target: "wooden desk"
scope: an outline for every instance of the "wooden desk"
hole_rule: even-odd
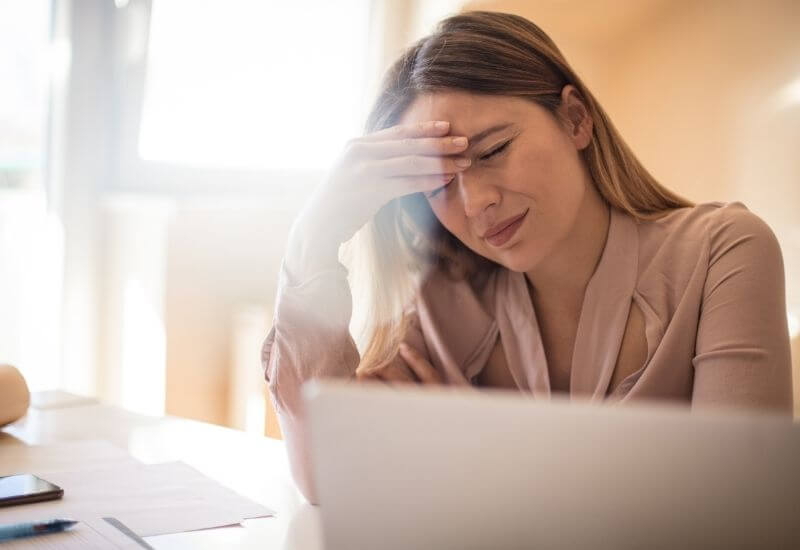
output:
[[[156,549],[168,549],[271,548],[313,550],[322,548],[318,509],[306,502],[292,481],[283,442],[205,423],[172,417],[149,417],[90,400],[37,400],[45,403],[39,409],[34,395],[34,404],[24,418],[0,430],[0,446],[18,444],[42,444],[91,439],[103,439],[129,451],[134,457],[146,463],[180,460],[235,491],[276,511],[277,516],[243,521],[243,526],[147,537],[146,541]]]

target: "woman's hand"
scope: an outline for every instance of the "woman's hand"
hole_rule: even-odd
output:
[[[382,381],[391,385],[398,384],[424,384],[443,385],[444,381],[442,377],[425,357],[417,350],[403,342],[399,348],[399,354],[390,362],[382,366],[372,369],[367,373],[356,373],[357,380],[375,380]]]
[[[450,126],[447,121],[431,121],[408,125],[397,125],[350,141],[325,182],[317,188],[292,227],[288,249],[294,257],[292,263],[309,274],[331,266],[331,261],[336,262],[339,245],[348,240],[383,206],[395,198],[418,192],[430,192],[447,184],[460,172],[470,166],[470,158],[459,155],[467,149],[467,139],[462,136],[449,136]]]

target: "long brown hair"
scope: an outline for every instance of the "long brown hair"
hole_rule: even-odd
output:
[[[478,94],[514,96],[529,99],[554,114],[561,101],[561,92],[568,83],[577,89],[593,122],[593,138],[582,154],[594,184],[606,202],[639,220],[658,217],[665,211],[693,204],[660,185],[635,157],[595,98],[568,64],[552,40],[535,24],[520,16],[503,13],[478,11],[459,14],[442,20],[432,34],[419,40],[404,52],[386,74],[379,94],[367,120],[365,129],[369,133],[397,124],[402,115],[419,94],[448,90],[460,90]],[[395,200],[386,205],[356,237],[362,277],[353,276],[363,301],[361,343],[365,344],[359,370],[370,370],[393,359],[406,328],[407,319],[404,312],[424,274],[438,268],[453,277],[464,277],[477,285],[496,265],[471,251],[438,223],[424,196],[417,194]]]

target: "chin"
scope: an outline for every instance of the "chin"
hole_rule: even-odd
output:
[[[518,245],[506,250],[501,254],[495,254],[492,259],[499,264],[511,271],[525,273],[534,270],[541,260],[541,255],[535,250],[531,251],[529,247],[518,246],[523,243],[518,243]]]
[[[529,259],[527,261],[523,257],[509,254],[492,260],[511,271],[524,273],[531,270],[533,266]]]

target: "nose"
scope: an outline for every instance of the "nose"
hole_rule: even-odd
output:
[[[463,205],[466,216],[470,218],[478,216],[491,206],[499,204],[500,200],[500,193],[497,187],[488,182],[482,180],[469,170],[456,174],[456,180],[451,185],[455,183],[458,187],[459,196]]]

